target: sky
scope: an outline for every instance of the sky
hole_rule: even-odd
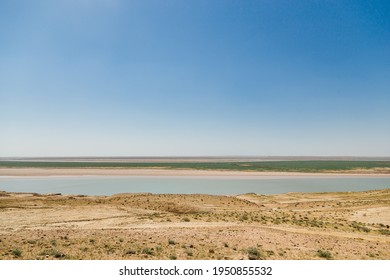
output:
[[[250,0],[242,1],[222,0],[165,1],[85,0],[43,1],[0,0],[0,157],[57,156],[390,156],[390,1],[353,1],[326,1]]]

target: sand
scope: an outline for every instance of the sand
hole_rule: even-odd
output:
[[[148,194],[120,194],[108,196],[44,195],[0,192],[0,259],[235,259],[381,259],[390,260],[390,189],[373,191],[337,193],[291,193],[275,195],[265,195],[247,194],[231,196],[212,195]]]

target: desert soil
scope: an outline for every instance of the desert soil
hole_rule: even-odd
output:
[[[111,196],[86,196],[53,194],[49,195],[0,192],[0,259],[235,259],[385,259],[390,260],[390,189],[372,191],[337,193],[291,193],[276,195],[245,194],[236,196],[191,195],[169,194],[119,194]]]

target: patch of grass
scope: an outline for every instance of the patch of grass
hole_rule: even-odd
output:
[[[332,254],[330,254],[332,253],[326,250],[318,250],[317,253],[318,256],[322,258],[327,259],[329,260],[333,258]]]
[[[251,247],[247,249],[248,257],[249,260],[259,260],[264,259],[264,257],[262,253],[258,248],[254,247]]]
[[[245,214],[241,216],[243,217],[240,218],[240,221],[244,221],[248,220],[248,216],[249,215]]]
[[[13,255],[18,258],[21,257],[22,253],[23,252],[19,249],[14,249],[13,251],[12,249],[12,253],[11,251],[12,255]]]
[[[266,251],[268,256],[272,256],[275,255],[274,251],[272,250],[268,250]]]
[[[367,233],[370,232],[370,229],[362,224],[356,222],[352,222],[351,226],[359,231],[362,231]]]
[[[168,242],[169,245],[174,245],[177,243],[173,240],[169,239]]]
[[[286,252],[283,250],[279,250],[278,255],[280,256],[284,256]]]
[[[126,251],[127,256],[128,255],[132,255],[138,253],[134,250],[130,249]]]
[[[80,250],[83,252],[87,252],[89,248],[87,247],[80,247]]]
[[[390,230],[386,229],[379,229],[378,232],[383,235],[390,235]]]
[[[51,256],[55,258],[61,258],[66,257],[64,256],[66,255],[61,252],[57,250],[53,249],[49,249],[45,250],[41,252],[40,253],[41,256]]]
[[[145,254],[150,255],[154,255],[153,249],[146,247],[142,249],[142,253]]]
[[[162,253],[163,248],[160,246],[156,246],[155,248],[156,252],[160,253],[161,251]]]
[[[191,250],[187,250],[186,252],[187,256],[193,257],[191,256],[193,256],[193,252]]]

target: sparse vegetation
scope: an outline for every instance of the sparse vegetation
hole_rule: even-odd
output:
[[[42,161],[38,162],[26,161],[0,161],[0,167],[15,168],[153,168],[176,169],[216,170],[254,171],[298,172],[318,172],[341,171],[352,171],[356,169],[370,169],[377,168],[386,169],[390,168],[390,161],[347,161],[315,160],[313,161],[272,161],[250,162],[46,162]]]
[[[19,249],[16,249],[12,250],[12,255],[18,258],[21,257],[22,253],[23,252]]]
[[[150,248],[146,247],[147,248],[143,248],[142,251],[143,254],[152,255],[154,254],[153,249],[154,248]]]
[[[370,229],[362,224],[361,223],[353,222],[352,222],[351,226],[359,231],[362,231],[367,233],[370,232]]]
[[[0,221],[2,232],[1,240],[0,259],[162,259],[306,259],[310,258],[333,259],[390,259],[390,246],[387,213],[389,213],[390,189],[376,191],[339,193],[291,193],[280,195],[245,194],[236,196],[183,195],[153,194],[124,194],[107,197],[71,196],[75,199],[70,199],[65,195],[53,196],[5,193],[0,198],[0,210],[7,210],[7,218]],[[30,225],[26,230],[25,223],[27,218]],[[182,224],[185,218],[189,219],[188,224]],[[59,223],[67,226],[58,227]],[[188,210],[196,211],[188,214]]]
[[[247,249],[248,257],[249,260],[259,260],[264,259],[263,253],[257,248],[255,247],[251,247]]]
[[[66,255],[61,252],[57,250],[52,248],[53,249],[48,249],[41,251],[39,255],[43,256],[50,257],[50,256],[58,259],[61,258],[66,257],[64,256]]]
[[[191,250],[187,250],[186,252],[187,256],[193,257],[191,256],[193,256],[193,252]]]
[[[319,250],[318,249],[317,254],[320,258],[324,258],[329,260],[333,258],[332,255],[329,251],[323,250]]]
[[[390,235],[390,230],[386,229],[380,229],[378,230],[380,234],[385,235]]]

